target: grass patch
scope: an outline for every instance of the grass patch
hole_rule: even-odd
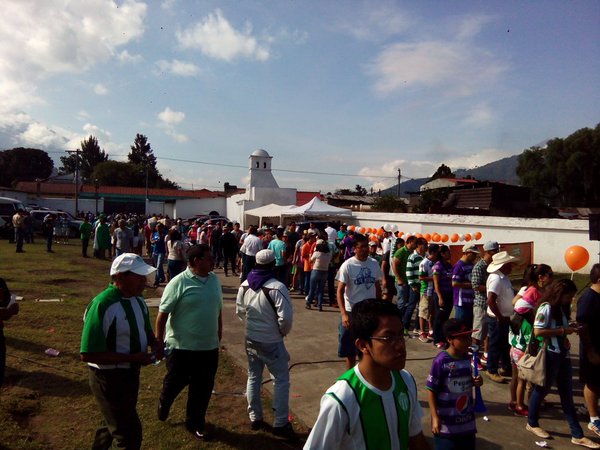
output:
[[[100,416],[88,386],[86,365],[79,360],[79,347],[83,313],[90,300],[108,285],[110,262],[81,257],[78,242],[74,241],[69,245],[55,245],[55,254],[46,253],[44,242],[25,246],[26,253],[14,254],[14,245],[0,240],[0,254],[5,255],[0,273],[14,293],[23,297],[19,315],[6,322],[4,331],[7,343],[7,365],[5,382],[0,392],[0,449],[74,449],[89,448]],[[217,394],[212,397],[207,416],[207,421],[215,426],[215,441],[201,445],[184,430],[186,391],[181,394],[173,406],[169,420],[163,424],[156,417],[157,401],[166,369],[164,364],[142,368],[138,408],[144,429],[143,449],[231,449],[235,448],[262,449],[301,448],[301,443],[290,444],[264,432],[253,432],[249,430],[244,392],[246,379],[245,370],[236,366],[226,352],[221,352],[215,388]],[[43,353],[49,347],[60,350],[60,356],[53,358]],[[308,429],[301,423],[294,422],[295,429],[305,436]],[[62,298],[60,303],[37,302],[36,299],[47,299]],[[155,319],[157,308],[151,308],[151,320]],[[265,413],[269,414],[269,401],[265,401]]]

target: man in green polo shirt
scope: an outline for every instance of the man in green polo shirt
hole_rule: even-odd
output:
[[[140,256],[130,253],[124,253],[113,261],[110,272],[113,282],[90,303],[85,312],[80,352],[82,361],[88,362],[90,387],[103,417],[103,424],[97,429],[92,449],[110,449],[114,440],[117,448],[133,450],[140,449],[142,440],[142,427],[136,409],[139,386],[140,367],[155,362],[155,355],[147,352],[150,345],[157,351],[157,343],[151,328],[147,307],[141,295],[146,284],[146,276],[154,272],[154,268],[146,264]]]
[[[157,339],[166,346],[168,372],[164,379],[158,407],[158,418],[162,421],[167,420],[172,403],[185,386],[189,385],[186,413],[186,428],[197,440],[205,440],[209,438],[205,426],[205,415],[213,389],[218,363],[218,349],[222,334],[222,317],[223,297],[220,281],[213,271],[214,264],[210,248],[205,243],[190,247],[187,253],[188,268],[172,279],[166,287],[162,296],[156,321],[156,331]]]

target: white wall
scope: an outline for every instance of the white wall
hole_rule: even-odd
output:
[[[68,212],[75,216],[75,198],[59,198],[35,197],[29,199],[27,203],[34,203],[42,207],[45,207],[52,210],[60,210]],[[96,208],[96,203],[95,199],[78,199],[78,210],[86,212],[90,211],[95,214]],[[102,212],[104,208],[104,203],[103,198],[99,198],[98,203],[98,211]]]
[[[353,212],[353,219],[347,223],[367,227],[378,227],[388,223],[397,225],[399,230],[405,232],[451,234],[455,233],[462,234],[478,231],[482,233],[482,238],[476,243],[483,243],[490,239],[503,243],[534,242],[534,262],[550,264],[555,271],[562,272],[571,272],[564,260],[564,254],[567,248],[573,245],[580,245],[587,249],[590,255],[589,264],[578,272],[583,273],[589,273],[593,264],[599,262],[598,255],[600,248],[600,242],[589,240],[589,222],[585,220],[514,218],[507,217],[418,214],[359,212]]]
[[[178,199],[175,206],[174,217],[186,219],[196,215],[207,214],[212,211],[216,211],[223,215],[227,215],[227,202],[225,197],[215,197],[217,198],[195,199]]]

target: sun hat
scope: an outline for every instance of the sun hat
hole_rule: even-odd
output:
[[[476,245],[477,244],[471,243],[467,243],[469,244],[465,244],[462,248],[462,253],[474,253],[478,254],[480,253]]]
[[[258,251],[255,257],[256,261],[256,264],[265,265],[269,264],[275,261],[275,253],[272,251],[274,250],[266,249],[265,249]]]
[[[133,253],[124,253],[114,259],[111,266],[110,273],[111,276],[121,273],[130,271],[136,274],[146,276],[156,271],[157,269],[145,263],[141,256]]]
[[[489,274],[498,270],[505,264],[513,262],[519,259],[515,257],[510,255],[505,251],[500,252],[492,256],[492,262],[488,265],[487,270]]]

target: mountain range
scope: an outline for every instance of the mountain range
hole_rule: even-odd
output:
[[[453,171],[457,178],[464,178],[469,176],[476,180],[502,182],[504,183],[518,185],[519,181],[516,171],[519,155],[513,155],[481,166],[470,169],[457,169]],[[418,179],[412,179],[405,181],[400,184],[400,195],[405,196],[410,192],[418,192],[421,186],[429,181],[431,178],[420,178]],[[397,195],[397,184],[387,189],[381,191],[381,195]]]

